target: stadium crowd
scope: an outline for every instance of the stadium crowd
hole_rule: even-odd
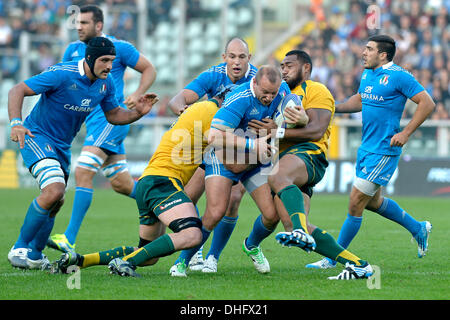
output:
[[[333,94],[337,103],[352,95],[357,91],[362,70],[361,55],[367,38],[375,33],[392,35],[397,43],[397,51],[394,62],[411,72],[425,88],[436,102],[436,108],[431,119],[450,119],[450,87],[449,83],[450,71],[450,25],[448,24],[450,1],[427,1],[389,0],[391,1],[375,1],[381,10],[379,29],[371,29],[367,27],[370,22],[367,12],[368,5],[366,1],[354,1],[348,2],[348,9],[344,10],[337,6],[333,7],[326,19],[320,24],[323,28],[318,28],[308,35],[301,45],[302,49],[310,52],[311,56],[315,57],[312,78],[326,84]],[[405,109],[404,118],[410,118],[415,110],[415,104],[410,102]]]
[[[374,29],[367,28],[368,15],[366,13],[370,1],[353,0],[343,1],[329,9],[324,19],[314,31],[306,36],[300,47],[315,57],[312,78],[326,84],[338,102],[352,95],[357,90],[362,69],[361,62],[361,52],[367,38],[374,33],[384,33],[392,35],[397,42],[398,51],[394,62],[408,70],[420,81],[436,102],[436,108],[431,119],[450,119],[450,50],[449,46],[450,34],[449,14],[450,8],[450,0],[379,0],[373,1],[381,10],[380,24]],[[31,73],[36,74],[60,60],[61,49],[47,39],[56,39],[60,36],[62,23],[66,17],[66,11],[69,6],[91,3],[104,4],[111,8],[125,5],[134,6],[136,1],[114,0],[17,0],[0,2],[0,58],[1,78],[11,78],[18,81],[21,60],[18,51],[21,33],[27,32],[40,41],[34,41],[31,50]],[[133,13],[112,10],[112,18],[108,23],[109,34],[134,43],[136,39],[136,20]],[[147,0],[147,6],[149,14],[149,32],[153,31],[158,21],[170,18],[170,9],[175,1]],[[406,105],[404,118],[410,118],[414,111],[414,103]],[[199,12],[200,1],[187,1],[188,8],[197,8],[193,12]]]

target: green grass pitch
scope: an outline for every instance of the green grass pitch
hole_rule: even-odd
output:
[[[7,260],[7,253],[16,240],[28,206],[39,191],[32,189],[19,190],[0,190],[1,231],[0,236],[0,300],[24,299],[67,300],[94,300],[98,299],[131,300],[288,300],[382,299],[393,300],[447,300],[450,295],[450,279],[449,258],[450,200],[443,198],[395,198],[401,206],[419,220],[429,220],[433,224],[428,255],[421,259],[417,258],[417,244],[411,241],[411,235],[400,226],[366,210],[361,230],[349,249],[363,259],[378,267],[380,271],[379,281],[329,281],[326,277],[340,273],[342,266],[329,270],[311,270],[304,267],[308,263],[316,261],[322,257],[315,253],[308,254],[297,248],[284,248],[277,244],[273,235],[262,243],[263,250],[271,265],[271,272],[266,275],[258,274],[241,249],[243,239],[249,234],[258,211],[250,197],[246,194],[241,205],[238,223],[232,236],[219,261],[218,274],[203,274],[199,272],[190,272],[187,278],[171,278],[167,272],[179,253],[162,258],[155,266],[137,269],[143,278],[126,278],[110,275],[106,266],[98,266],[81,270],[79,276],[79,289],[73,287],[76,283],[66,275],[53,275],[38,271],[24,271],[12,268]],[[125,245],[138,245],[138,216],[135,202],[110,190],[95,190],[93,203],[78,234],[77,251],[83,254]],[[326,195],[314,195],[312,203],[310,221],[336,237],[346,216],[348,196]],[[74,191],[67,191],[65,205],[58,214],[53,232],[62,233],[69,221]],[[47,248],[45,252],[51,261],[59,257],[61,253]],[[203,211],[205,203],[203,197],[198,208]],[[210,244],[211,238],[205,246],[205,255]],[[280,224],[276,231],[283,230]]]

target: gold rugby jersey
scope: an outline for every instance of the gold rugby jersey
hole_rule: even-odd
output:
[[[149,175],[154,175],[171,177],[179,179],[185,186],[197,168],[202,162],[203,154],[208,143],[208,132],[210,128],[211,122],[215,114],[219,109],[217,101],[213,99],[195,103],[189,107],[181,114],[177,120],[163,136],[158,147],[149,162],[140,179]]]
[[[326,155],[329,147],[329,139],[331,132],[332,119],[335,112],[335,102],[332,95],[325,85],[315,81],[307,80],[292,90],[291,92],[299,95],[302,100],[302,104],[305,111],[311,108],[317,108],[329,110],[332,114],[327,130],[321,139],[317,141],[310,141],[317,145]],[[285,140],[280,140],[280,153],[290,147],[299,143]]]

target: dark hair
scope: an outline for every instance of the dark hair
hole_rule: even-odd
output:
[[[299,60],[302,64],[306,63],[310,64],[310,72],[312,72],[313,65],[312,62],[311,58],[309,55],[309,54],[302,50],[296,49],[288,52],[285,56],[294,55],[296,55],[298,62]]]
[[[91,12],[93,15],[93,19],[94,23],[101,22],[102,22],[103,24],[104,20],[103,12],[99,6],[95,5],[85,5],[80,8],[80,13],[87,13]]]
[[[259,68],[255,76],[256,82],[259,83],[260,79],[264,76],[266,76],[270,83],[274,84],[275,83],[279,80],[281,80],[281,74],[278,68],[275,67],[271,65],[264,65]]]
[[[368,41],[372,41],[377,43],[377,46],[378,52],[386,52],[388,61],[392,61],[395,55],[396,50],[396,46],[395,41],[394,39],[387,35],[376,35],[369,38]]]

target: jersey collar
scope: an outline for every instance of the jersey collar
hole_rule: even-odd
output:
[[[78,61],[78,70],[80,75],[83,76],[85,75],[84,66],[84,64],[85,58],[84,58]]]
[[[250,63],[248,63],[248,67],[246,73],[245,74],[245,78],[247,78],[250,73],[251,69],[251,67]]]
[[[383,69],[386,69],[392,66],[393,65],[393,61],[391,61],[383,65],[382,66]]]
[[[250,84],[249,84],[251,92],[253,96],[253,97],[257,98],[256,97],[253,86],[253,79],[254,79],[253,77],[250,81]]]

